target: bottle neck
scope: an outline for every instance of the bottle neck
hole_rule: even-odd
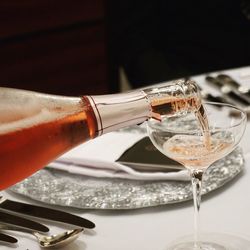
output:
[[[142,123],[150,117],[152,112],[150,103],[147,98],[145,93],[142,91],[133,91],[133,92],[117,94],[108,95],[92,96],[87,96],[95,114],[97,122],[98,131],[98,135],[120,129],[121,128],[133,125]]]
[[[160,121],[162,116],[171,116],[184,114],[191,111],[197,110],[200,106],[200,94],[195,82],[191,81],[180,80],[158,87],[152,87],[148,89],[139,90],[125,93],[108,95],[92,96],[87,96],[96,118],[97,126],[97,135],[113,131],[125,127],[141,123],[150,118],[153,118]]]

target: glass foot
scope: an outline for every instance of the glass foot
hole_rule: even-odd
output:
[[[173,245],[166,248],[166,250],[228,250],[228,249],[215,243],[205,242],[199,242],[199,243],[195,245],[194,242],[181,242],[183,243],[178,243]]]
[[[196,245],[193,241],[193,236],[186,236],[176,240],[169,245],[165,250],[244,250],[250,250],[250,240],[237,236],[228,234],[216,233],[208,233],[204,234],[200,234],[200,240]]]

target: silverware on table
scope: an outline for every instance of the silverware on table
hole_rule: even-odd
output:
[[[36,231],[25,228],[21,228],[11,225],[1,225],[0,223],[0,230],[9,230],[22,232],[27,233],[29,233],[35,236],[40,246],[40,247],[47,248],[55,248],[62,247],[70,243],[78,238],[83,231],[85,229],[81,228],[77,228],[72,230],[65,231],[61,233],[53,235],[45,235],[40,233]]]
[[[208,92],[199,86],[198,85],[202,98],[208,101],[222,103],[228,103],[228,100],[222,96],[216,96]]]
[[[215,77],[223,84],[229,86],[237,91],[241,96],[243,98],[248,101],[250,101],[250,88],[243,86],[238,82],[234,79],[228,75],[224,74],[220,74]]]
[[[23,218],[19,216],[11,214],[7,212],[0,211],[0,223],[8,224],[30,229],[41,232],[48,232],[49,230],[50,229],[46,226],[40,223],[33,221],[29,219]]]
[[[14,244],[18,242],[19,241],[15,238],[11,236],[4,233],[0,233],[0,242],[2,242],[10,244]]]
[[[249,100],[245,98],[237,91],[230,86],[229,85],[225,85],[222,81],[215,77],[210,76],[206,76],[206,81],[211,84],[215,87],[218,88],[224,97],[230,101],[228,102],[232,102],[237,105],[237,104],[243,106],[249,106],[250,104],[250,98]]]
[[[225,85],[231,86],[233,88],[238,90],[241,94],[246,96],[249,100],[250,96],[250,88],[249,88],[245,86],[243,86],[238,82],[230,76],[228,75],[222,74],[220,74],[215,77],[219,80]]]
[[[84,228],[93,229],[95,226],[95,224],[89,220],[73,214],[55,209],[48,208],[46,207],[28,204],[27,203],[19,202],[7,199],[1,196],[0,197],[0,208],[5,210],[10,211],[17,213],[22,214],[29,216],[40,218],[53,221],[74,225]]]

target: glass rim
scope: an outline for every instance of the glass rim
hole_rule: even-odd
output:
[[[239,107],[228,103],[212,102],[202,102],[202,104],[204,104],[206,110],[206,105],[226,107],[229,108],[236,110],[241,115],[237,116],[236,116],[232,114],[232,116],[239,117],[239,121],[236,123],[235,124],[222,127],[214,128],[213,126],[212,128],[208,130],[204,130],[203,132],[220,131],[227,129],[232,129],[239,126],[243,123],[247,121],[247,113],[243,109]],[[196,128],[192,130],[181,130],[183,129],[176,130],[176,127],[172,129],[170,128],[166,128],[162,127],[162,131],[168,132],[172,132],[177,133],[175,134],[182,133],[197,134],[197,132],[201,132],[201,129],[197,128]],[[154,119],[152,117],[151,119],[147,121],[147,127],[150,127],[155,128],[161,130],[161,127],[156,127],[149,121]],[[162,123],[160,121],[156,123],[158,124]],[[171,117],[168,117],[168,119],[171,119]],[[180,117],[182,116],[177,116]],[[208,121],[209,123],[209,118]]]

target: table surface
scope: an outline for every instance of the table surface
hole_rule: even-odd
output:
[[[188,201],[181,203],[155,207],[121,211],[115,210],[89,210],[57,207],[92,220],[97,224],[95,230],[87,230],[73,243],[61,249],[68,250],[123,250],[157,250],[163,249],[170,242],[180,236],[193,233],[193,205],[192,201]],[[245,156],[245,168],[243,172],[232,181],[221,188],[206,195],[202,199],[201,211],[200,215],[201,221],[201,230],[211,232],[224,232],[248,238],[250,241],[250,194],[250,172],[248,168],[250,165],[250,144],[248,141],[250,137],[250,125],[248,120],[246,131],[241,143]],[[40,249],[36,241],[34,236],[15,232],[10,233],[20,239],[16,248],[26,250],[35,250]],[[250,86],[250,67],[243,68],[220,72],[228,73],[244,84]],[[4,190],[2,193],[5,197],[34,204],[42,204],[32,200],[12,193]],[[66,227],[57,227],[51,223],[45,222],[51,229],[51,233],[57,233],[67,229]],[[201,85],[205,88],[209,89],[204,80],[204,75],[193,77]],[[1,246],[0,249],[14,249],[7,246]]]

